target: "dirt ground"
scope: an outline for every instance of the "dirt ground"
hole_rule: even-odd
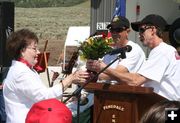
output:
[[[64,42],[63,40],[47,39],[48,40],[47,49],[46,47],[46,52],[49,52],[50,54],[49,58],[48,59],[48,66],[56,66],[60,64],[58,63],[62,61],[59,61],[61,55],[62,56],[63,51],[64,47]],[[47,41],[43,40],[40,40],[39,44],[40,52],[43,52],[44,51],[45,43]]]

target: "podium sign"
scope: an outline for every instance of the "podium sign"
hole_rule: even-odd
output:
[[[147,109],[148,109],[154,104],[162,100],[166,99],[154,93],[152,88],[138,87],[131,86],[125,85],[114,85],[98,83],[90,83],[84,88],[87,90],[94,92],[94,106],[93,119],[93,123],[138,123],[140,119]]]

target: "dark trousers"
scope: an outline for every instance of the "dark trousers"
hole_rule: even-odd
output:
[[[6,118],[5,107],[3,95],[3,91],[1,89],[0,92],[0,123],[5,123],[6,122]]]

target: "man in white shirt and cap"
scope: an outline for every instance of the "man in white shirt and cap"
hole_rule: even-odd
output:
[[[140,38],[140,39],[144,45],[148,46],[151,50],[151,51],[148,58],[141,67],[136,73],[125,73],[119,72],[109,69],[106,71],[112,73],[123,82],[129,85],[134,86],[138,86],[142,85],[148,87],[152,87],[154,88],[154,92],[170,100],[175,100],[180,101],[180,79],[179,74],[180,76],[180,57],[178,53],[175,48],[170,45],[166,44],[162,38],[164,30],[165,31],[167,24],[163,17],[156,15],[152,14],[147,16],[139,22],[135,22],[131,24],[132,28],[136,31],[139,32]],[[106,66],[101,65],[101,69],[105,67]]]
[[[121,48],[122,48],[128,45],[132,47],[132,49],[130,52],[126,52],[126,58],[124,59],[120,59],[118,60],[114,63],[101,74],[100,73],[99,79],[104,80],[114,80],[119,81],[119,78],[116,77],[113,72],[110,71],[123,72],[127,73],[130,72],[136,72],[138,71],[145,60],[145,55],[142,49],[139,45],[132,41],[128,39],[128,37],[130,30],[130,24],[129,20],[125,17],[121,16],[115,16],[107,27],[109,30],[112,36],[114,42],[115,42],[113,46],[114,49]],[[111,62],[118,57],[119,54],[116,54],[112,55],[108,55],[104,56],[103,61],[93,60],[88,60],[87,63],[87,68],[90,70],[98,72],[101,70],[101,66],[106,66]]]

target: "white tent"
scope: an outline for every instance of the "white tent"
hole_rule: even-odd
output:
[[[90,27],[88,26],[72,26],[74,27],[69,27],[68,34],[67,32],[67,37],[65,42],[64,51],[64,63],[67,63],[70,59],[72,56],[73,52],[77,51],[77,49],[79,45],[78,41],[79,42],[82,42],[90,36]]]

